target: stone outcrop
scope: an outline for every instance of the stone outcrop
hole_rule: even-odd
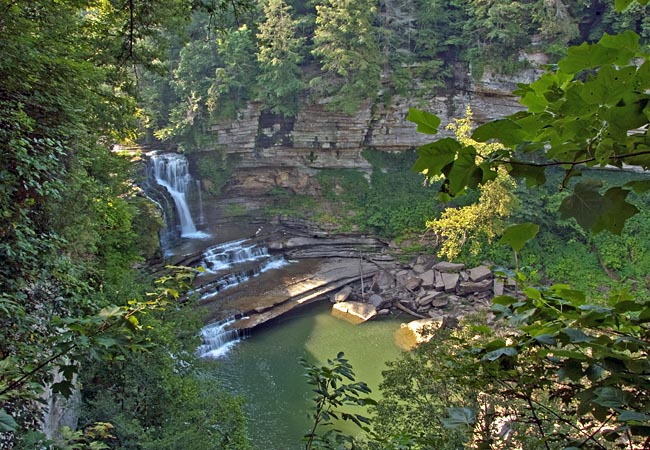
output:
[[[202,303],[210,311],[209,322],[235,317],[239,318],[230,327],[238,329],[250,329],[276,318],[298,307],[316,301],[328,299],[332,304],[332,314],[343,319],[358,323],[388,314],[405,315],[421,320],[404,329],[406,346],[415,345],[422,341],[422,324],[444,324],[455,323],[462,317],[480,310],[489,309],[492,298],[497,295],[516,294],[511,281],[499,279],[487,265],[467,268],[463,265],[436,260],[430,256],[420,256],[407,265],[390,255],[387,244],[377,239],[364,236],[323,236],[309,225],[301,227],[294,222],[292,232],[285,228],[275,230],[271,236],[257,236],[277,256],[290,257],[293,262],[279,272],[263,273],[256,278],[254,283],[244,283],[224,292],[206,296]],[[211,288],[211,275],[198,277],[194,292],[201,296]]]
[[[223,193],[230,196],[261,195],[276,187],[299,193],[315,194],[321,189],[314,175],[321,168],[353,169],[370,173],[372,168],[361,152],[368,148],[391,152],[412,149],[429,142],[432,136],[416,132],[416,126],[405,119],[411,106],[427,110],[441,117],[443,125],[463,115],[467,106],[471,106],[476,123],[480,123],[514,113],[523,107],[511,93],[519,82],[531,82],[535,76],[535,71],[527,71],[516,77],[500,77],[487,72],[481,81],[470,81],[462,74],[458,74],[457,86],[425,99],[415,99],[393,96],[390,102],[365,103],[354,115],[328,110],[325,104],[308,104],[294,117],[287,117],[266,111],[260,103],[251,103],[239,113],[236,119],[215,123],[210,129],[215,147],[203,150],[219,150],[217,157],[235,161],[232,177]],[[442,129],[441,136],[452,132]]]

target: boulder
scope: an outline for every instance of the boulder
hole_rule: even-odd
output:
[[[443,294],[442,296],[439,296],[431,301],[431,306],[435,308],[442,308],[448,305],[450,300],[449,296]]]
[[[337,292],[334,296],[334,302],[337,303],[343,302],[347,300],[351,294],[353,289],[349,286],[345,286],[344,288]]]
[[[423,282],[422,278],[415,276],[410,276],[412,277],[407,277],[404,282],[404,286],[407,290],[412,291],[418,289]]]
[[[448,273],[457,273],[464,269],[465,265],[464,264],[447,262],[439,262],[432,267],[439,272]]]
[[[435,300],[440,298],[441,297],[446,297],[446,294],[444,292],[434,291],[432,292],[426,293],[418,298],[416,301],[419,306],[424,306],[430,304]]]
[[[422,272],[419,276],[422,280],[422,286],[425,287],[433,287],[435,284],[435,278],[434,271],[432,270],[427,270],[429,271]]]
[[[381,309],[382,307],[387,305],[390,302],[386,300],[381,296],[377,294],[372,294],[367,301],[377,309]]]
[[[332,315],[334,316],[355,324],[365,322],[372,319],[377,316],[377,310],[373,305],[366,303],[354,302],[350,301],[346,302],[335,303],[332,308]]]
[[[493,288],[493,284],[492,280],[484,280],[479,282],[473,282],[469,281],[465,282],[461,282],[458,286],[457,292],[460,294],[467,294],[477,292],[481,292],[490,290]]]
[[[440,291],[444,291],[445,287],[444,281],[443,281],[442,277],[442,273],[437,271],[434,271],[435,276],[435,280],[434,285],[435,289]]]
[[[477,267],[476,267],[469,270],[469,280],[473,282],[479,282],[487,279],[491,279],[493,277],[492,272],[486,265],[482,265]]]
[[[441,273],[441,277],[445,292],[450,292],[455,291],[459,280],[459,273]]]
[[[494,296],[500,296],[504,294],[504,282],[501,280],[497,278],[496,277],[493,281],[493,290]]]
[[[395,279],[391,274],[387,272],[382,270],[376,276],[374,281],[376,286],[381,290],[385,290],[395,286]]]
[[[413,270],[416,274],[420,274],[426,271],[426,267],[422,265],[418,264],[416,264],[413,266]]]
[[[420,319],[402,324],[397,333],[396,339],[399,346],[406,349],[411,349],[421,343],[429,341],[432,336],[431,331],[440,328],[443,322],[442,318],[428,318],[426,319]]]

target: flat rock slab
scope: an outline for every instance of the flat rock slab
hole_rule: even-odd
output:
[[[379,269],[376,265],[365,262],[360,263],[359,258],[334,258],[323,261],[306,263],[302,261],[273,273],[267,272],[237,287],[217,295],[203,304],[211,311],[210,320],[220,320],[226,317],[239,316],[247,316],[231,324],[234,329],[250,329],[275,318],[293,309],[333,294],[348,284],[363,278],[368,280],[376,274]],[[263,284],[272,288],[259,292],[260,281],[264,275],[269,278]],[[300,269],[304,266],[304,272]]]
[[[486,266],[482,265],[469,270],[469,280],[473,282],[479,282],[487,279],[491,279],[493,276],[492,271]]]
[[[455,291],[460,277],[458,273],[444,273],[444,271],[441,275],[442,280],[444,287],[445,292],[451,292]]]
[[[357,302],[347,301],[334,304],[332,308],[332,315],[352,323],[360,323],[365,322],[374,318],[377,316],[377,309],[372,304]]]
[[[446,262],[443,261],[438,263],[433,266],[433,269],[445,273],[455,273],[459,272],[465,268],[465,264]]]
[[[458,294],[467,294],[477,292],[481,292],[491,290],[493,289],[493,281],[488,279],[478,282],[461,282],[458,287]]]

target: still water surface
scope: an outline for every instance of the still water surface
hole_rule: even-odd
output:
[[[239,343],[222,359],[213,362],[214,373],[230,391],[245,398],[249,424],[249,431],[255,450],[296,450],[303,449],[302,437],[309,428],[310,423],[307,415],[313,405],[311,387],[307,384],[303,369],[298,360],[302,356],[312,363],[325,364],[328,358],[335,357],[338,351],[343,351],[353,366],[357,381],[365,381],[372,389],[372,397],[376,399],[380,395],[378,388],[386,361],[396,359],[400,352],[395,340],[395,333],[401,324],[399,320],[378,320],[357,325],[353,325],[330,315],[331,305],[327,302],[322,302],[291,313],[256,331],[251,337]]]

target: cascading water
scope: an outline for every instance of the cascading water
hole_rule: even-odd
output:
[[[174,202],[180,223],[181,231],[181,237],[190,238],[204,238],[209,236],[205,233],[198,231],[193,221],[187,201],[187,196],[193,180],[189,172],[189,165],[187,159],[182,155],[174,153],[152,154],[151,161],[152,173],[156,183],[163,187],[168,191]]]
[[[198,347],[196,352],[199,357],[211,359],[217,359],[226,355],[230,349],[240,341],[242,336],[238,330],[227,329],[234,321],[234,319],[229,319],[208,325],[201,330],[200,334],[203,344]]]
[[[195,292],[201,295],[200,300],[206,300],[212,298],[227,289],[235,286],[268,270],[279,268],[287,264],[285,258],[270,255],[267,248],[242,240],[238,240],[211,247],[204,251],[200,265],[205,269],[205,276],[216,275],[216,279],[202,284]],[[197,354],[202,357],[215,359],[225,356],[232,347],[243,338],[238,331],[227,328],[235,321],[231,319],[208,325],[201,330],[202,345],[197,349]]]

